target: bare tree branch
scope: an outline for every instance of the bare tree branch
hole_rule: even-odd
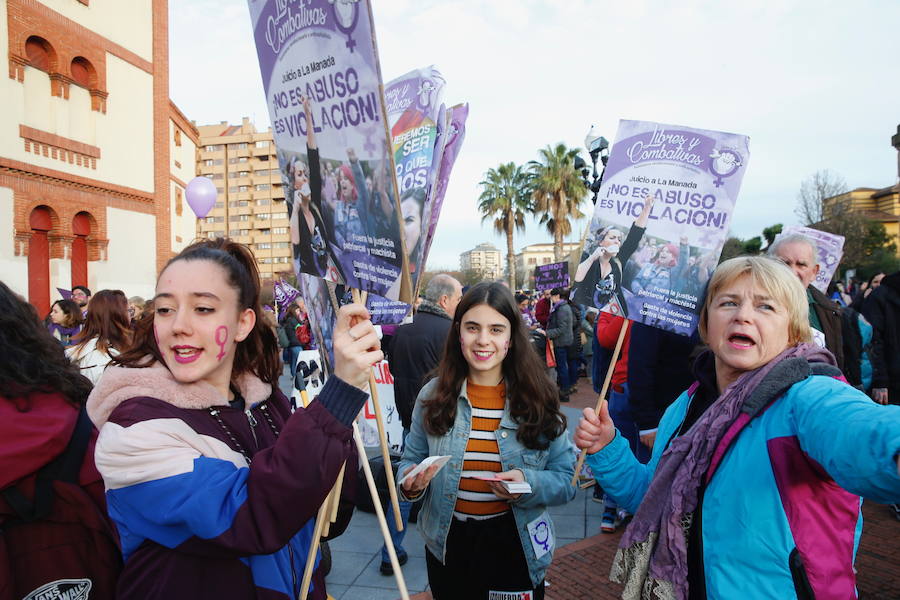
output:
[[[828,198],[843,194],[848,191],[848,187],[844,179],[839,175],[828,170],[822,170],[815,173],[802,182],[798,197],[798,202],[795,211],[805,225],[811,225],[822,222],[826,218],[824,201]],[[845,212],[847,207],[840,205],[835,205],[827,216],[833,218]]]

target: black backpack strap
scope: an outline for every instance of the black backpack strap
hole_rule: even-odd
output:
[[[43,518],[51,512],[54,497],[53,488],[53,481],[61,481],[69,483],[77,483],[80,470],[92,431],[93,425],[86,412],[86,407],[81,405],[74,430],[65,450],[58,456],[39,470],[36,477],[34,499],[30,500],[15,486],[2,490],[3,497],[17,514],[20,521],[32,522]]]

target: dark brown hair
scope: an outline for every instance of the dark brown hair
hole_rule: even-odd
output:
[[[82,311],[76,302],[70,299],[61,299],[54,302],[51,306],[51,310],[47,315],[44,322],[49,325],[52,321],[51,315],[53,306],[57,304],[66,317],[65,322],[61,324],[62,327],[71,328],[79,325],[83,322]]]
[[[93,338],[97,338],[96,348],[107,354],[110,347],[120,352],[126,349],[129,345],[131,336],[129,315],[127,311],[128,303],[126,296],[121,290],[101,290],[92,296],[88,314],[81,332],[72,341],[80,347]]]
[[[460,324],[465,313],[474,306],[483,304],[492,308],[508,319],[511,325],[510,346],[502,364],[502,371],[506,387],[508,413],[518,424],[517,440],[530,449],[546,449],[550,442],[565,432],[566,419],[560,408],[556,387],[546,374],[546,367],[534,350],[528,332],[509,289],[500,283],[484,281],[474,286],[464,295],[456,309],[442,359],[437,369],[438,383],[434,395],[424,401],[424,422],[426,430],[433,435],[445,435],[455,422],[459,393],[470,369],[463,355],[460,344]]]
[[[173,263],[181,260],[198,261],[209,261],[222,267],[227,275],[228,284],[238,292],[238,310],[250,308],[256,313],[256,321],[252,330],[244,340],[237,343],[231,380],[245,373],[251,373],[265,382],[277,387],[282,368],[279,358],[279,351],[275,334],[264,320],[259,300],[260,292],[259,274],[253,254],[246,246],[226,238],[195,241],[168,262],[160,274]],[[139,320],[136,325],[133,344],[127,351],[112,360],[115,364],[137,368],[150,366],[146,360],[147,354],[165,365],[164,360],[156,342],[153,329],[155,313],[151,310],[150,315]]]
[[[91,383],[65,355],[62,345],[52,336],[41,322],[34,307],[0,281],[0,357],[0,389],[6,398],[23,397],[25,404],[18,409],[24,411],[29,410],[31,400],[27,397],[34,392],[58,392],[74,403],[80,404],[85,402],[91,389]]]

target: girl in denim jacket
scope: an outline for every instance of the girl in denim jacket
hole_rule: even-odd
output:
[[[417,400],[399,471],[400,478],[427,456],[450,456],[449,462],[438,473],[434,466],[399,485],[403,499],[423,502],[418,524],[426,545],[426,558],[430,588],[436,600],[469,599],[499,600],[508,598],[537,599],[544,598],[544,576],[555,546],[553,524],[545,508],[571,501],[576,491],[569,483],[573,473],[573,453],[556,390],[528,339],[528,332],[509,289],[499,283],[480,283],[467,292],[457,308],[436,377],[423,388]],[[510,493],[502,482],[528,482],[531,493]]]

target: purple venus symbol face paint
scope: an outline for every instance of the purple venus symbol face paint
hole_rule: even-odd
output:
[[[217,359],[220,360],[224,357],[225,353],[225,345],[228,339],[228,329],[225,325],[217,327],[215,334],[215,342],[220,346],[220,351],[217,355]]]

